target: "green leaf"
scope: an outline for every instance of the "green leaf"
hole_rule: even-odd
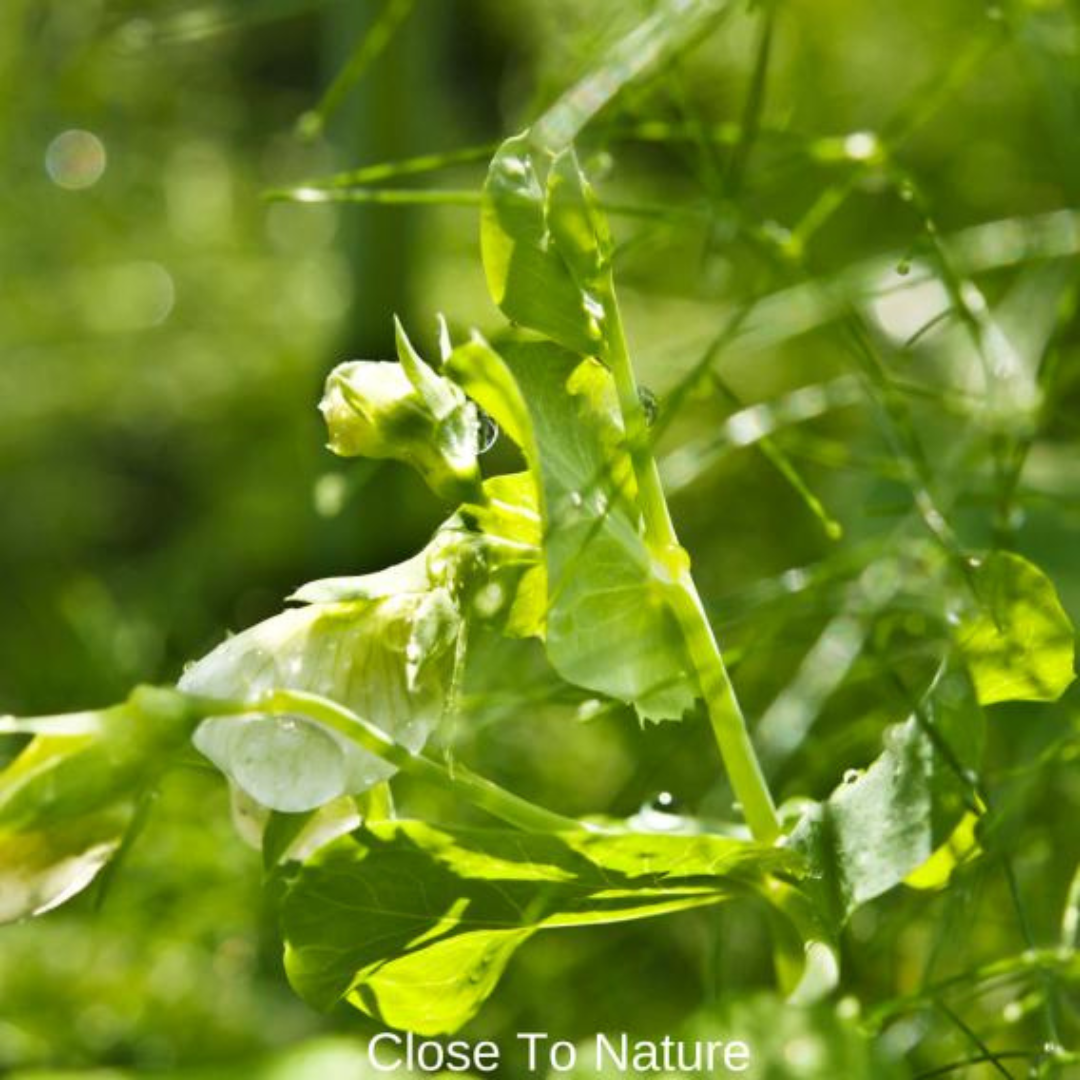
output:
[[[945,667],[917,714],[886,731],[884,752],[863,772],[853,772],[822,804],[816,804],[802,819],[792,835],[792,843],[818,871],[824,905],[840,923],[853,911],[904,881],[948,840],[971,807],[970,785],[962,773],[978,766],[984,742],[984,720],[967,673],[956,667]]]
[[[679,719],[693,703],[697,692],[680,631],[666,603],[663,584],[641,534],[634,480],[611,376],[604,366],[547,342],[504,343],[501,356],[479,342],[452,354],[446,369],[518,442],[541,481],[548,594],[546,644],[553,667],[570,682],[633,704],[646,719]]]
[[[548,174],[546,212],[550,234],[570,274],[581,290],[603,289],[610,279],[613,245],[607,220],[580,167],[574,149],[568,148],[557,155]],[[596,314],[600,311],[595,299],[589,305]]]
[[[60,717],[10,723],[13,731],[22,723],[27,730],[58,730],[58,734],[38,734],[0,774],[0,923],[40,914],[66,901],[89,885],[119,848],[134,818],[139,797],[152,785],[184,745],[198,718],[166,694],[142,687],[123,705],[70,718]],[[78,734],[63,734],[64,729],[79,730]]]
[[[979,857],[983,853],[978,841],[979,812],[968,811],[961,819],[946,841],[934,852],[928,860],[905,877],[904,884],[913,889],[935,891],[947,886],[956,870]]]
[[[491,993],[514,951],[538,931],[635,919],[719,902],[761,888],[770,873],[798,870],[798,861],[788,852],[722,837],[578,832],[542,835],[517,832],[437,829],[421,822],[380,822],[320,849],[297,873],[284,898],[282,914],[288,976],[300,994],[323,1009],[344,998],[387,1025],[426,1034],[452,1033],[470,1019]]]
[[[976,565],[973,582],[980,609],[961,623],[956,635],[957,644],[967,663],[981,704],[986,705],[1012,700],[1055,701],[1074,680],[1075,632],[1051,582],[1037,567],[1016,554],[998,550]]]
[[[595,354],[600,347],[601,331],[594,312],[589,309],[581,290],[553,240],[546,218],[545,192],[533,162],[527,133],[506,140],[492,159],[484,189],[481,216],[481,250],[486,277],[493,300],[511,321],[535,330],[576,352],[585,355]]]
[[[183,674],[180,689],[204,696],[256,702],[277,689],[304,690],[336,701],[370,721],[411,751],[418,752],[441,717],[451,683],[460,616],[445,588],[347,603],[318,604],[282,613],[230,638]],[[344,794],[361,792],[391,776],[394,768],[340,734],[306,717],[254,714],[247,716],[211,717],[201,725],[194,738],[197,748],[260,804],[272,809],[293,813],[313,809]]]

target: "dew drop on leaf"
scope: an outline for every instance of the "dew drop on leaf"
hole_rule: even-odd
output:
[[[477,438],[477,454],[485,454],[494,446],[500,435],[500,429],[498,423],[486,412],[477,406],[478,433]]]
[[[678,814],[681,810],[681,803],[671,792],[665,791],[661,791],[648,801],[643,809],[649,809],[656,813],[669,814]]]

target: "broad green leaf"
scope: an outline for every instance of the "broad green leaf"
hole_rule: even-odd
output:
[[[545,191],[534,164],[527,133],[504,141],[492,160],[485,185],[481,214],[481,252],[491,297],[511,321],[539,332],[579,354],[597,354],[601,339],[601,328],[553,240],[546,218]]]
[[[668,607],[650,552],[642,538],[636,504],[636,492],[611,376],[597,361],[579,359],[556,347],[539,343],[506,347],[504,356],[528,402],[545,496],[549,604],[546,645],[553,664],[569,681],[634,704],[644,719],[680,719],[698,694],[681,633]]]
[[[460,616],[446,589],[435,590],[346,603],[316,604],[282,613],[230,638],[184,673],[180,689],[203,696],[255,702],[278,689],[302,690],[335,700],[381,728],[409,750],[418,751],[440,718],[451,683]],[[393,768],[340,734],[304,717],[259,715],[256,709],[251,716],[211,717],[199,727],[195,739],[196,747],[260,804],[283,812],[299,812],[315,808],[344,794],[360,792],[392,776]]]
[[[976,768],[981,757],[985,722],[966,671],[946,667],[918,714],[886,731],[884,752],[864,772],[852,774],[821,804],[809,811],[793,832],[792,843],[817,868],[825,903],[840,922],[858,907],[890,890],[926,863],[952,835],[969,808],[968,782],[957,772]]]
[[[798,872],[799,861],[789,852],[722,837],[578,832],[542,835],[498,830],[446,830],[418,822],[384,822],[365,827],[320,849],[298,870],[285,895],[282,912],[288,977],[300,994],[323,1009],[344,998],[387,1025],[426,1034],[452,1033],[470,1019],[491,993],[514,951],[538,931],[628,920],[715,903],[758,889],[772,872]]]
[[[122,705],[77,717],[81,734],[38,734],[0,774],[0,923],[46,912],[87,887],[118,849],[134,818],[137,802],[184,746],[198,718],[169,696],[143,687]],[[27,723],[47,731],[59,717]]]
[[[545,493],[549,603],[546,641],[552,663],[569,681],[634,704],[644,719],[680,719],[698,694],[680,630],[668,606],[650,554],[641,535],[632,470],[625,448],[612,379],[606,369],[593,360],[582,361],[555,347],[540,343],[507,347],[505,357],[527,400],[540,456],[539,466]]]
[[[959,626],[955,639],[967,663],[981,704],[986,705],[1012,700],[1055,701],[1074,680],[1075,633],[1051,582],[1037,567],[1016,554],[998,550],[976,565],[973,582],[980,608]]]
[[[399,363],[354,361],[339,365],[329,376],[320,408],[327,424],[330,448],[340,456],[396,459],[411,464],[437,494],[456,502],[474,495],[480,482],[477,460],[479,425],[475,407],[458,387],[432,370],[414,350],[400,324],[396,323]]]
[[[456,350],[446,369],[508,432],[514,431],[530,463],[541,479],[548,595],[546,644],[553,667],[568,681],[633,704],[644,719],[678,719],[693,703],[697,691],[685,654],[682,636],[669,610],[649,552],[641,535],[634,481],[611,376],[602,365],[547,342],[504,343],[500,355],[475,343],[469,350]]]

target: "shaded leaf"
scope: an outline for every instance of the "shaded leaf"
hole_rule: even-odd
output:
[[[298,872],[285,895],[282,913],[287,971],[296,990],[323,1009],[344,998],[387,1025],[432,1035],[456,1030],[475,1014],[496,984],[514,951],[537,931],[639,918],[719,902],[760,887],[769,873],[798,870],[798,860],[789,852],[722,837],[579,832],[542,835],[496,830],[444,830],[418,822],[384,822],[368,826],[319,850]]]
[[[792,843],[817,870],[824,903],[840,922],[858,907],[890,890],[927,862],[954,831],[969,808],[969,785],[961,772],[975,768],[981,758],[985,723],[968,676],[962,669],[945,668],[917,715],[885,731],[885,750],[864,772],[851,775],[825,801],[809,810],[792,834]]]

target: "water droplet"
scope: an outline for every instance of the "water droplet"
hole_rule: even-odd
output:
[[[479,615],[484,618],[491,618],[502,608],[505,601],[505,592],[502,586],[496,582],[488,582],[478,590],[474,602],[474,608]]]
[[[905,257],[897,263],[895,270],[898,275],[903,276],[910,274],[911,268],[911,261]]]
[[[783,573],[779,579],[781,587],[787,591],[793,593],[798,592],[805,588],[809,582],[809,577],[805,570],[800,568],[791,568]]]
[[[572,491],[569,496],[569,502],[574,508],[579,509],[583,506],[583,497],[579,491]]]
[[[680,801],[670,792],[666,791],[661,791],[646,803],[643,809],[647,809],[657,813],[666,814],[679,814],[681,807]]]
[[[655,423],[659,416],[660,409],[659,400],[653,391],[646,387],[642,386],[638,388],[638,394],[644,415],[645,422],[646,426],[651,427]]]
[[[588,293],[584,293],[583,304],[585,312],[597,321],[602,321],[605,317],[605,309],[602,302],[597,298]]]
[[[477,406],[478,433],[477,438],[477,454],[485,454],[494,446],[500,435],[500,428],[497,422],[484,410]]]
[[[842,780],[843,784],[848,785],[852,784],[858,781],[863,773],[858,769],[849,769],[844,772]]]
[[[587,721],[592,719],[599,715],[605,710],[606,706],[604,702],[600,699],[592,698],[584,701],[578,706],[576,718],[581,721]]]
[[[850,134],[844,140],[843,145],[845,154],[850,160],[863,162],[870,161],[880,156],[881,146],[877,137],[873,132],[862,131]]]
[[[683,832],[687,827],[687,820],[682,815],[682,804],[671,792],[661,791],[644,802],[638,812],[631,820],[631,825],[641,831],[662,833]]]

